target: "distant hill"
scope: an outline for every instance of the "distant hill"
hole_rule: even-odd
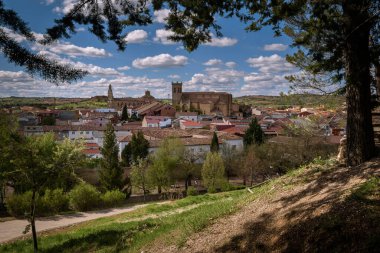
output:
[[[344,96],[334,96],[332,95],[328,96],[305,94],[294,94],[290,95],[275,96],[257,95],[250,95],[238,97],[234,97],[234,103],[249,105],[256,107],[262,107],[283,108],[292,106],[311,107],[320,107],[322,106],[328,109],[334,109],[343,106],[345,100]]]

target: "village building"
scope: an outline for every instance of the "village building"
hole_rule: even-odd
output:
[[[182,86],[183,86],[181,82],[172,82],[172,105],[178,110],[184,112],[195,111],[199,112],[203,114],[212,115],[210,114],[229,116],[239,112],[239,106],[232,103],[232,94],[224,92],[182,92]]]

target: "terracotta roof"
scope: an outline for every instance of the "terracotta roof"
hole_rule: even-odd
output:
[[[86,149],[82,150],[83,153],[88,155],[91,154],[100,154],[101,153],[99,149]]]
[[[180,123],[182,124],[186,127],[202,127],[203,125],[197,122],[189,121],[185,121]]]

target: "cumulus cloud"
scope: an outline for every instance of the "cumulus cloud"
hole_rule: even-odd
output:
[[[124,71],[128,70],[131,68],[128,66],[121,66],[123,67],[118,67],[117,70]]]
[[[297,70],[293,65],[289,63],[282,57],[276,54],[269,56],[263,56],[251,58],[247,59],[247,63],[253,68],[258,71],[253,72],[249,74],[244,77],[244,84],[240,90],[246,94],[258,94],[277,95],[281,92],[286,92],[289,88],[289,83],[284,77],[288,75],[296,72]]]
[[[212,37],[211,42],[208,42],[204,44],[208,46],[221,47],[226,47],[235,45],[238,41],[238,40],[234,38],[224,37],[219,38],[212,34]]]
[[[230,61],[228,62],[226,62],[225,65],[230,68],[232,68],[236,67],[237,63],[236,65],[236,62]]]
[[[166,23],[166,20],[165,19],[169,16],[170,10],[168,9],[163,9],[155,11],[154,12],[154,21],[158,23]]]
[[[141,43],[145,41],[148,37],[148,33],[146,31],[139,29],[128,33],[125,39],[127,42],[128,43]]]
[[[204,65],[207,66],[215,66],[220,65],[224,62],[222,60],[218,59],[211,59],[206,62],[202,64]]]
[[[54,53],[59,54],[63,54],[67,55],[71,57],[83,56],[88,57],[106,57],[111,56],[113,55],[109,53],[104,49],[92,47],[82,47],[67,43],[56,43],[46,47],[46,49]]]
[[[264,50],[267,51],[285,51],[288,47],[287,45],[276,43],[272,44],[268,44],[264,46]]]
[[[185,82],[186,86],[186,89],[190,90],[201,91],[223,91],[234,92],[238,90],[241,82],[245,72],[231,69],[224,69],[218,68],[212,67],[214,68],[206,68],[204,73],[197,73],[193,75],[189,81]]]
[[[155,56],[143,58],[139,58],[135,59],[132,63],[133,67],[141,69],[146,68],[163,68],[170,67],[183,66],[187,64],[188,58],[184,56],[179,55],[173,56],[169,54],[161,54]]]
[[[154,41],[161,43],[165,45],[172,45],[178,43],[169,39],[170,36],[174,35],[174,32],[173,32],[169,30],[162,29],[158,29],[157,31],[156,29],[156,36],[154,37]]]
[[[251,67],[256,68],[261,72],[267,73],[272,72],[287,72],[294,71],[295,67],[291,64],[286,61],[286,59],[276,54],[274,54],[270,56],[263,56],[252,58],[248,58],[246,62],[251,66]]]

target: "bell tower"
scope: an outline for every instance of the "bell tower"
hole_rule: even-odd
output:
[[[110,83],[108,90],[108,102],[112,102],[114,97],[113,98],[113,93],[111,84]]]
[[[182,82],[172,82],[172,105],[175,106],[180,104],[182,93]]]

